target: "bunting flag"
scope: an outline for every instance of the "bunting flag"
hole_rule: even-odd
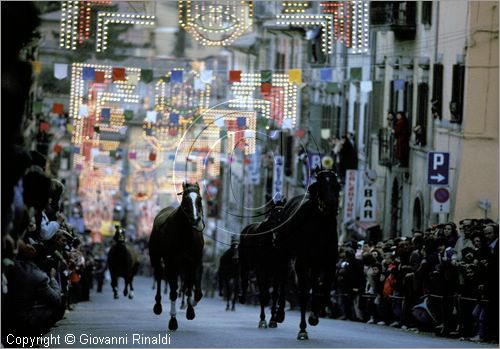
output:
[[[64,105],[59,103],[54,103],[53,105],[52,112],[56,114],[63,114],[64,112]]]
[[[150,152],[149,157],[149,161],[153,162],[156,161],[157,155],[155,152]]]
[[[395,80],[394,83],[394,90],[397,91],[402,91],[404,90],[405,82],[404,80]]]
[[[95,69],[91,67],[83,67],[82,70],[82,80],[87,81],[94,81],[95,79]]]
[[[88,115],[88,105],[84,104],[83,104],[81,106],[80,104],[79,112],[79,116],[82,116],[87,117]]]
[[[301,84],[302,82],[302,73],[301,69],[290,69],[288,73],[289,77],[289,81],[290,83],[294,83]]]
[[[332,82],[328,83],[326,88],[326,92],[332,94],[340,92],[340,89],[338,83],[330,83]]]
[[[49,123],[45,122],[46,121],[41,121],[39,124],[39,130],[42,131],[48,132],[49,130]]]
[[[110,108],[102,108],[101,111],[101,121],[105,123],[109,123],[110,119],[110,112],[111,112]]]
[[[272,71],[270,70],[262,70],[261,73],[261,83],[271,83],[272,81]]]
[[[156,123],[157,121],[157,112],[155,111],[147,111],[146,116],[146,117],[145,121],[152,122],[152,123]]]
[[[244,131],[244,137],[247,138],[253,138],[254,136],[254,131],[252,130],[247,130],[249,129],[245,130]]]
[[[162,76],[161,79],[164,83],[170,83],[171,80],[169,76]]]
[[[222,115],[218,115],[218,117],[217,115],[214,121],[214,125],[220,128],[223,128],[225,125],[224,121],[224,117]]]
[[[126,80],[125,75],[125,68],[112,68],[112,81],[124,81]]]
[[[116,156],[116,152],[115,150],[111,150],[109,151],[109,155],[111,158],[115,158]]]
[[[40,62],[36,61],[31,61],[32,65],[33,73],[37,75],[41,73],[41,70],[42,66]]]
[[[53,150],[54,153],[56,154],[60,154],[63,148],[62,147],[60,144],[55,144]]]
[[[169,136],[177,136],[177,128],[171,127],[169,129]]]
[[[220,130],[219,133],[219,138],[222,139],[227,137],[227,131],[225,130]]]
[[[240,128],[244,128],[246,125],[246,117],[237,117],[237,127]]]
[[[74,154],[79,154],[80,152],[80,147],[74,146],[72,150]]]
[[[98,150],[100,149],[94,148],[91,149],[91,154],[92,158],[94,158],[99,155],[100,151]]]
[[[33,103],[33,112],[36,113],[42,113],[43,109],[43,103],[38,101]]]
[[[94,125],[94,127],[93,128],[95,133],[99,134],[100,132],[100,127],[98,125]]]
[[[54,66],[54,76],[55,78],[60,80],[66,78],[68,74],[68,64],[55,63]]]
[[[66,126],[66,130],[68,134],[72,134],[74,129],[74,126],[73,125],[68,123]]]
[[[241,80],[241,71],[237,70],[231,70],[229,73],[229,81],[232,82],[240,82]]]
[[[205,89],[205,83],[199,78],[195,78],[194,81],[194,89],[200,91]]]
[[[145,83],[150,83],[153,79],[153,71],[150,69],[141,69],[140,79]]]
[[[170,113],[169,118],[169,122],[174,125],[178,125],[179,121],[179,114],[174,113]]]
[[[74,169],[78,171],[81,171],[83,169],[83,165],[79,163],[75,165]]]
[[[282,124],[282,128],[285,129],[292,129],[292,119],[283,119]]]
[[[321,138],[324,139],[329,139],[331,134],[331,133],[330,129],[321,129]]]
[[[356,81],[360,81],[362,78],[362,68],[351,68],[350,73],[350,79]]]
[[[105,72],[103,71],[96,71],[95,74],[95,82],[98,83],[105,83]]]
[[[272,86],[271,83],[267,82],[263,82],[265,83],[261,83],[261,93],[270,93],[271,91]]]
[[[305,131],[301,129],[297,129],[295,133],[295,135],[299,138],[303,138],[305,135]]]
[[[264,128],[268,126],[268,119],[264,117],[258,117],[257,120],[257,124],[260,128]]]
[[[320,71],[320,81],[323,82],[329,82],[333,81],[333,69],[331,68],[321,68]]]
[[[360,88],[361,92],[363,92],[367,93],[371,91],[372,91],[372,81],[368,80],[369,81],[361,81]]]
[[[210,84],[212,80],[213,76],[213,71],[211,70],[205,70],[201,72],[200,77],[201,81],[206,84]]]
[[[127,76],[127,80],[128,84],[133,85],[137,85],[140,77],[138,73],[132,73],[134,74],[130,74]]]
[[[183,83],[183,71],[181,70],[172,70],[171,73],[170,78],[170,82],[173,83]]]
[[[137,153],[134,151],[129,151],[128,155],[129,159],[136,159],[137,157]]]
[[[124,113],[124,117],[126,121],[129,121],[133,119],[134,112],[132,111],[134,110],[125,110]]]

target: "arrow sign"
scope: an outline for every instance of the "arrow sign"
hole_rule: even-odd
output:
[[[445,152],[428,152],[428,185],[447,185],[449,181],[449,153]]]

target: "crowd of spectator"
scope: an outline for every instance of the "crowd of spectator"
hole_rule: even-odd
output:
[[[434,331],[437,335],[481,341],[498,341],[498,284],[499,280],[498,245],[498,224],[488,219],[465,219],[460,221],[458,229],[454,222],[432,226],[424,231],[415,231],[411,237],[404,237],[375,242],[367,241],[349,241],[340,246],[335,289],[332,299],[332,316],[338,318],[403,328],[409,330]]]

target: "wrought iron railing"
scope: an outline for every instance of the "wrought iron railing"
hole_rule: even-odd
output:
[[[390,128],[381,128],[378,135],[379,137],[379,164],[383,166],[387,166],[391,167],[396,163],[394,151],[395,146],[394,145],[394,136]]]

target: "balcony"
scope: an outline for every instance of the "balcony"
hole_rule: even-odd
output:
[[[395,166],[397,162],[395,158],[394,143],[394,136],[389,128],[381,128],[378,135],[379,141],[379,165],[384,166],[390,167]]]
[[[381,30],[390,30],[394,32],[396,39],[401,40],[411,40],[415,38],[416,30],[416,6],[417,2],[413,1],[397,1],[393,2],[377,1],[370,2],[370,24]]]

